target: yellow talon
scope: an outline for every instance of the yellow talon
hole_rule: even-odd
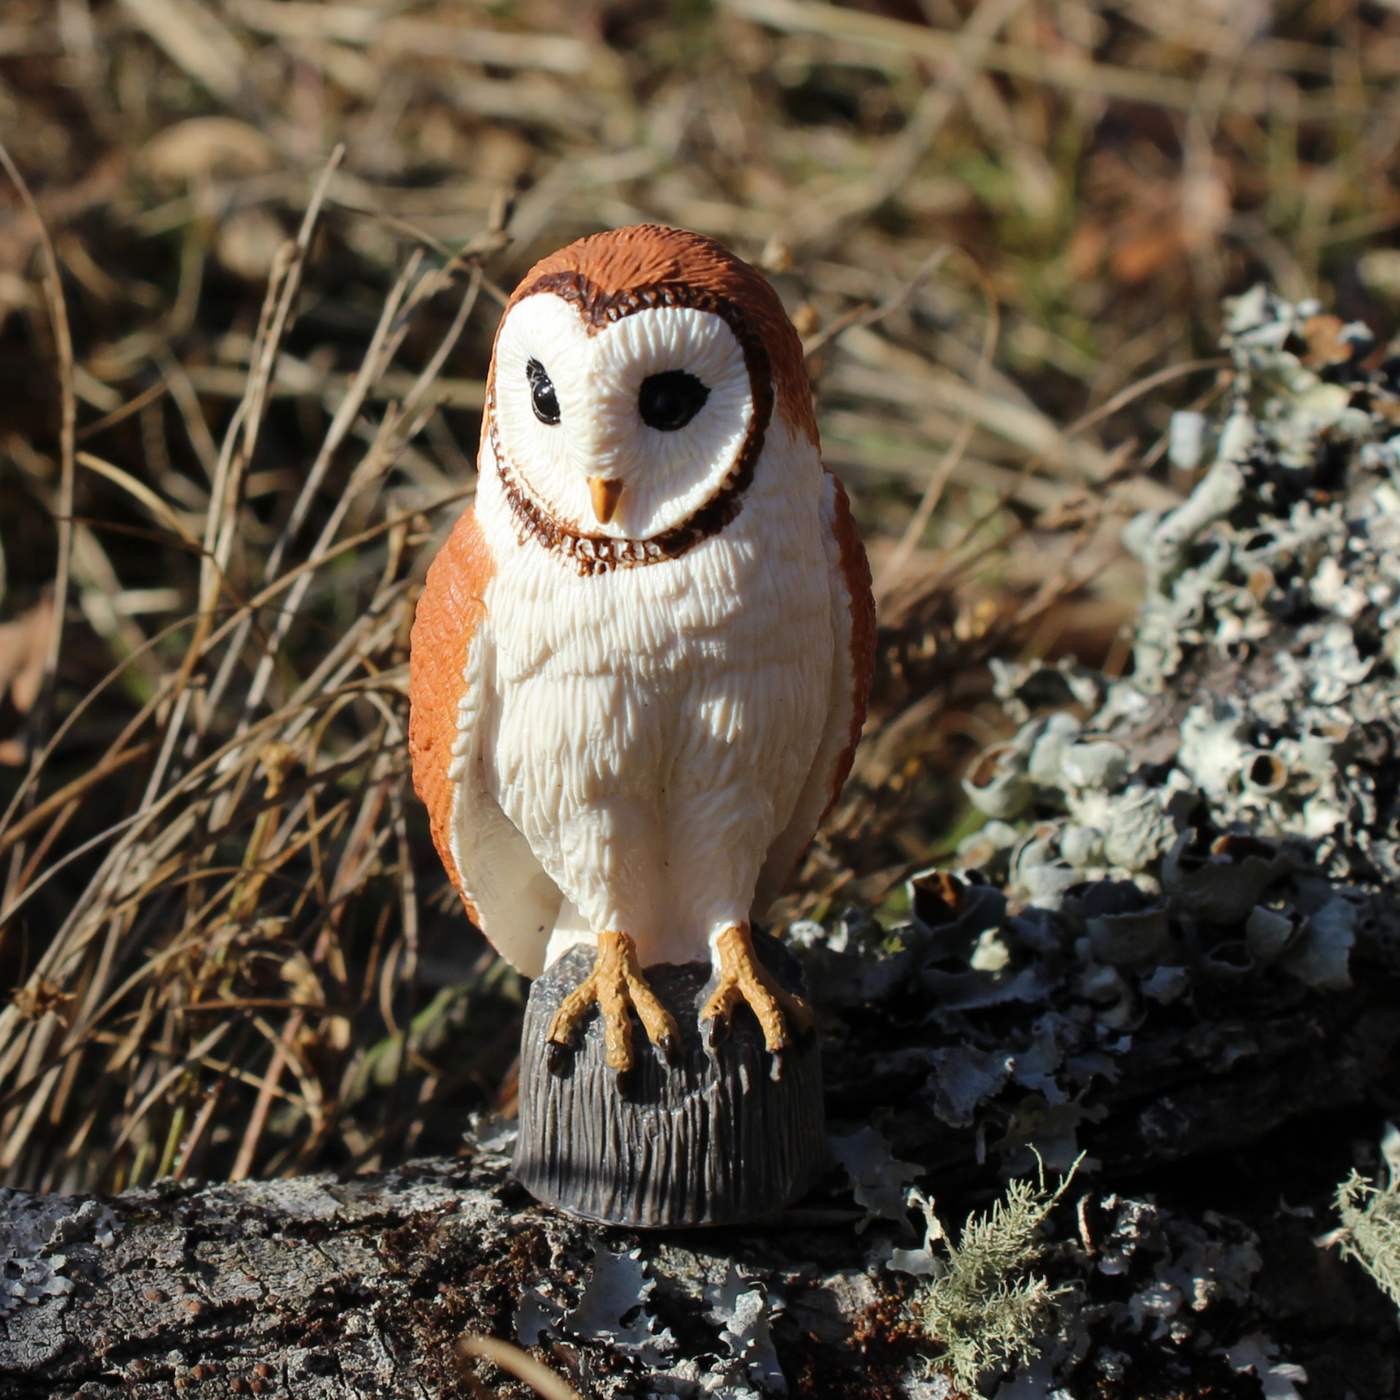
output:
[[[593,973],[564,999],[552,1019],[547,1040],[564,1046],[571,1042],[587,1010],[596,1003],[603,1018],[607,1064],[620,1074],[633,1066],[632,1033],[629,1010],[635,1009],[651,1042],[670,1059],[681,1042],[675,1020],[655,996],[642,973],[633,939],[626,933],[605,930],[598,935],[598,952]]]
[[[749,924],[745,923],[727,928],[715,941],[719,957],[719,982],[701,1012],[701,1021],[727,1020],[740,1002],[746,1002],[754,1013],[764,1034],[766,1048],[773,1053],[790,1046],[789,1023],[802,1033],[814,1025],[814,1014],[803,1000],[785,991],[761,963],[754,952]]]

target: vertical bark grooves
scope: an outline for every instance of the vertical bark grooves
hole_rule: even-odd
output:
[[[594,1013],[573,1049],[561,1050],[546,1043],[547,1027],[561,1000],[592,971],[593,950],[578,947],[555,963],[531,987],[522,1040],[520,1128],[514,1166],[515,1177],[540,1200],[591,1221],[645,1228],[722,1224],[757,1218],[792,1202],[808,1188],[827,1162],[820,1055],[816,1034],[810,1032],[782,1056],[781,1079],[772,1078],[773,1061],[752,1012],[741,1006],[711,1051],[699,1025],[699,1012],[713,984],[708,963],[660,964],[645,969],[652,988],[677,1020],[683,1044],[676,1065],[668,1066],[634,1021],[634,1068],[620,1080],[605,1062],[602,1019]],[[774,939],[755,933],[755,946],[765,964],[787,991],[806,994],[797,960]]]

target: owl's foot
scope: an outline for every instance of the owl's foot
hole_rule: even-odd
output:
[[[551,1042],[562,1045],[570,1044],[587,1010],[596,1003],[603,1018],[607,1064],[620,1074],[633,1066],[631,1010],[635,1009],[650,1040],[670,1061],[681,1044],[675,1020],[655,996],[642,973],[633,939],[624,932],[604,931],[599,934],[597,959],[592,974],[566,997],[551,1020],[547,1038]]]
[[[754,951],[749,925],[745,923],[727,928],[715,941],[719,959],[718,984],[701,1011],[700,1021],[727,1021],[738,1004],[743,1001],[751,1008],[763,1032],[766,1048],[771,1052],[780,1052],[792,1044],[791,1027],[801,1034],[814,1025],[814,1016],[806,1002],[784,990],[758,959]]]

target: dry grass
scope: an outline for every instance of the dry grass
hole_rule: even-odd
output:
[[[1354,5],[921,0],[848,8],[801,0],[652,5],[293,3],[289,0],[11,0],[0,14],[0,132],[36,195],[0,214],[0,369],[12,391],[0,411],[0,985],[16,989],[0,1014],[0,1181],[49,1188],[113,1188],[167,1174],[239,1177],[333,1165],[348,1171],[453,1142],[468,1107],[507,1106],[520,990],[454,911],[408,783],[404,746],[406,633],[425,564],[472,488],[471,446],[501,291],[544,251],[592,229],[651,217],[718,235],[769,270],[807,340],[829,462],[851,482],[880,585],[882,668],[855,781],[783,908],[821,913],[852,897],[875,903],[964,829],[958,769],[995,731],[984,660],[1012,648],[1125,664],[1115,638],[1136,586],[1115,542],[1127,514],[1176,500],[1185,484],[1162,458],[1169,408],[1215,391],[1211,343],[1218,294],[1262,274],[1382,326],[1400,292],[1400,256],[1385,246],[1400,214],[1390,175],[1400,135],[1400,13]]]
[[[136,651],[157,664],[145,702],[83,775],[31,802],[65,736],[102,705],[104,686],[94,689],[41,748],[11,801],[0,839],[10,851],[11,877],[0,919],[9,928],[86,848],[102,854],[13,1001],[0,1015],[0,1072],[6,1085],[0,1167],[26,1179],[42,1161],[51,1180],[123,1181],[192,1171],[223,1127],[229,1176],[313,1161],[333,1137],[355,1157],[365,1148],[347,1115],[371,1083],[362,1054],[352,1059],[353,1021],[373,1004],[390,1036],[399,1032],[395,984],[414,981],[419,915],[406,822],[405,665],[416,569],[433,520],[468,493],[429,467],[388,483],[435,404],[430,385],[478,301],[483,275],[472,256],[429,267],[420,253],[408,256],[281,531],[241,529],[238,512],[267,412],[268,391],[316,229],[329,166],[294,240],[278,250],[249,357],[248,383],[217,452],[201,538],[156,491],[86,453],[79,459],[127,489],[159,528],[172,530],[198,557],[198,610]],[[384,409],[318,532],[296,550],[312,501],[422,305],[442,294],[459,301],[449,329],[405,397]],[[121,818],[58,857],[63,830],[103,781],[125,767],[142,777]],[[287,644],[300,618],[317,613],[317,592],[344,618],[321,645]],[[433,1068],[428,1085],[415,1075],[419,1116],[457,1077]],[[281,1131],[271,1164],[263,1140],[274,1117],[299,1126],[293,1151]],[[403,1079],[411,1057],[398,1054],[390,1081]],[[350,947],[369,920],[368,948]],[[251,575],[263,584],[250,594],[240,584]]]

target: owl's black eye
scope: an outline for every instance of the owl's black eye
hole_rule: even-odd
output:
[[[538,420],[548,425],[557,425],[560,421],[560,410],[555,389],[546,371],[540,362],[532,358],[527,362],[526,375],[532,390],[532,408]]]
[[[651,375],[644,380],[639,391],[639,414],[644,423],[660,431],[677,431],[691,422],[705,404],[710,392],[709,388],[695,376],[683,370],[674,370]]]

